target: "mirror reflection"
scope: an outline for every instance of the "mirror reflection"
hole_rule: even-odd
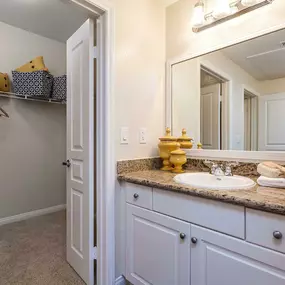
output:
[[[262,151],[276,151],[285,150],[285,29],[246,42],[172,65],[171,75],[172,115],[172,131],[175,136],[179,136],[183,127],[196,143],[201,142],[204,149]]]

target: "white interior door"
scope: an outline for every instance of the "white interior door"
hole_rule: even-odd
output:
[[[94,284],[94,258],[93,254],[94,242],[94,161],[94,72],[93,60],[94,26],[93,21],[89,19],[71,36],[67,42],[67,159],[71,162],[67,172],[67,260],[75,270],[87,284]]]
[[[201,122],[200,127],[201,125],[200,135],[202,144],[204,149],[220,149],[220,84],[216,84],[201,88],[201,107],[200,118]]]
[[[259,139],[258,144],[258,149],[262,151],[285,151],[285,111],[285,93],[278,93],[259,97],[259,128],[258,135]]]

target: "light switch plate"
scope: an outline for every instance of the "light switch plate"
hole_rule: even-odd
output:
[[[147,136],[146,132],[147,132],[146,128],[140,128],[139,133],[139,143],[141,144],[145,144],[147,143],[147,139],[146,134]]]
[[[129,144],[129,128],[127,127],[122,127],[121,130],[121,138],[120,140],[121,144]]]

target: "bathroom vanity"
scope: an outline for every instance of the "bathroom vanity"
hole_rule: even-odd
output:
[[[276,189],[256,187],[250,190],[223,191],[201,190],[179,184],[173,181],[174,174],[155,170],[122,173],[118,176],[125,199],[123,209],[125,218],[123,224],[125,248],[125,278],[135,285],[149,284],[158,285],[250,285],[256,284],[263,285],[285,285],[285,191]]]

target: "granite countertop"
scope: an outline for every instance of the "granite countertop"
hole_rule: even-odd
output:
[[[127,173],[122,173],[118,174],[118,180],[157,188],[189,195],[205,198],[233,204],[264,211],[285,215],[285,189],[279,189],[275,188],[263,187],[257,185],[250,190],[219,191],[211,190],[198,189],[177,183],[172,179],[176,174],[171,173],[158,170],[147,170],[143,171],[139,171]],[[189,172],[198,172],[196,171],[186,171]],[[257,180],[254,176],[253,180]]]

